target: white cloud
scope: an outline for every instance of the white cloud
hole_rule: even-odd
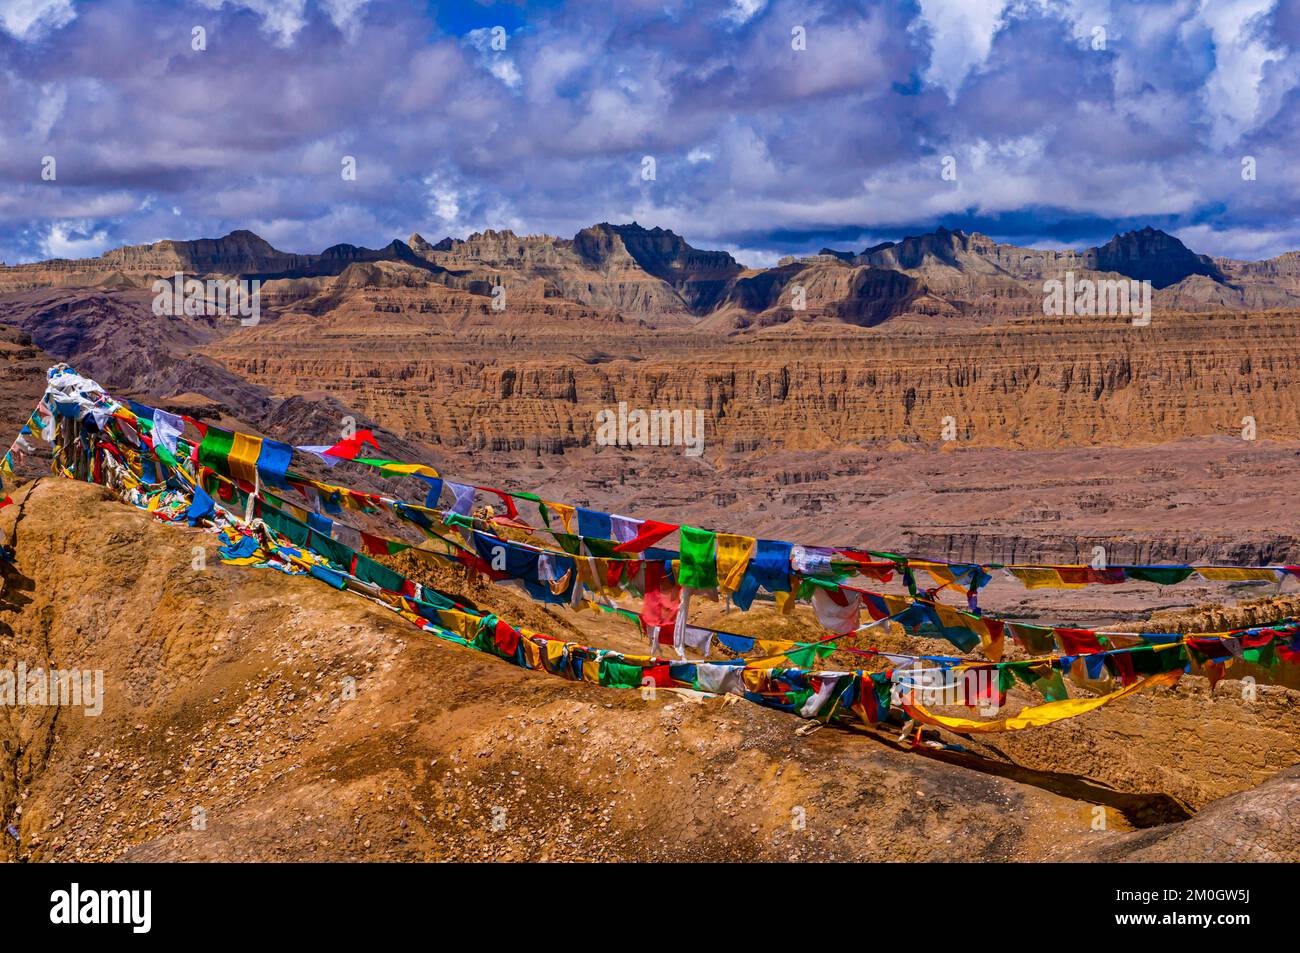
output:
[[[246,9],[258,15],[262,20],[262,30],[276,37],[276,43],[281,46],[289,46],[296,35],[306,24],[306,0],[199,0],[203,5],[211,9],[219,10],[227,4],[233,7]]]
[[[40,97],[31,124],[31,135],[34,142],[46,143],[55,124],[63,114],[68,99],[67,88],[61,84],[46,84],[41,87]]]
[[[503,27],[478,28],[470,31],[465,35],[465,42],[479,53],[479,60],[492,75],[511,89],[518,89],[522,83],[521,73],[514,62],[507,53],[509,39]]]
[[[1267,117],[1260,114],[1263,101],[1262,81],[1268,66],[1286,59],[1286,50],[1270,46],[1260,27],[1262,17],[1272,9],[1277,0],[1202,0],[1196,18],[1208,30],[1213,41],[1214,67],[1206,80],[1203,93],[1213,127],[1214,145],[1228,146]],[[1292,68],[1287,89],[1296,82],[1296,74]]]
[[[953,100],[970,71],[985,62],[991,50],[993,37],[1003,22],[1003,14],[1006,4],[1003,0],[919,0],[922,13],[919,20],[929,28],[931,47],[930,61],[925,73],[925,80],[944,89]]]
[[[360,26],[362,14],[370,0],[321,0],[321,4],[336,27],[347,36],[354,37]]]
[[[430,212],[438,218],[443,227],[452,229],[459,225],[461,210],[458,193],[455,188],[446,183],[437,174],[432,174],[422,179],[426,188],[427,204]]]
[[[263,31],[274,36],[278,46],[289,47],[307,22],[307,0],[198,0],[201,4],[211,9],[219,10],[228,4],[232,7],[248,10],[261,18]],[[316,0],[317,4],[326,14],[337,29],[350,38],[354,38],[360,28],[363,11],[371,0]]]
[[[77,16],[73,0],[0,0],[0,28],[22,41],[33,41],[70,23]]]
[[[1300,248],[1300,229],[1288,228],[1271,229],[1265,228],[1218,228],[1207,225],[1195,225],[1172,230],[1172,234],[1190,248],[1199,253],[1242,260],[1255,261],[1275,256],[1280,248]]]
[[[728,252],[739,263],[744,267],[757,269],[774,267],[783,255],[773,250],[743,247],[724,243],[717,246],[719,250]]]
[[[40,241],[41,250],[47,258],[84,258],[98,256],[108,247],[109,243],[107,232],[103,230],[93,230],[93,223],[83,220],[68,222],[56,222],[51,224],[46,234]]]
[[[760,12],[766,6],[766,0],[732,0],[732,4],[725,14],[727,18],[738,24],[743,24],[747,22]]]

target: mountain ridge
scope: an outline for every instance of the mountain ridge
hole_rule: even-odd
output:
[[[1104,244],[1076,250],[1042,250],[998,242],[984,234],[945,227],[852,251],[826,248],[811,256],[788,256],[771,268],[747,268],[726,251],[697,248],[671,230],[632,223],[602,222],[579,230],[571,239],[490,229],[431,243],[417,232],[376,249],[340,242],[316,254],[284,252],[250,230],[238,229],[216,239],[170,240],[113,249],[94,259],[60,259],[0,268],[0,292],[70,284],[144,288],[150,278],[182,274],[295,282],[304,279],[340,279],[352,265],[389,263],[417,270],[436,283],[477,296],[492,296],[496,287],[670,326],[697,323],[731,332],[800,320],[824,320],[869,327],[903,316],[921,320],[1012,318],[1042,313],[1044,282],[1075,272],[1076,279],[1150,281],[1157,310],[1265,310],[1300,306],[1300,251],[1251,262],[1198,254],[1173,235],[1151,226],[1116,234]],[[351,272],[348,282],[385,281],[391,272]],[[311,295],[323,289],[311,284],[280,293]]]

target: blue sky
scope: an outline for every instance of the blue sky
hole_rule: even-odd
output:
[[[1072,0],[849,2],[838,0],[577,0],[429,3],[412,0],[0,0],[0,261],[95,255],[119,244],[213,236],[248,227],[287,251],[316,251],[342,241],[377,246],[418,231],[430,240],[491,228],[569,236],[588,223],[632,221],[672,228],[697,246],[728,249],[749,265],[828,245],[852,249],[945,225],[1039,247],[1075,247],[1105,241],[1113,232],[1148,224],[1171,230],[1197,251],[1255,259],[1300,247],[1300,0]],[[344,155],[356,158],[355,181],[340,176]],[[45,157],[55,159],[55,180],[41,179]],[[192,49],[196,26],[206,33],[206,50]]]

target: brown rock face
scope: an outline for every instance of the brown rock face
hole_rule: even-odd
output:
[[[280,391],[321,388],[347,394],[374,416],[389,417],[416,439],[453,448],[483,446],[484,436],[508,434],[522,447],[592,445],[597,411],[623,400],[633,407],[696,408],[703,411],[713,445],[739,451],[883,446],[895,440],[931,447],[941,443],[946,419],[961,446],[1060,447],[1134,444],[1210,435],[1241,435],[1253,417],[1256,434],[1271,439],[1300,439],[1300,395],[1291,384],[1300,362],[1300,314],[1262,314],[1246,322],[1235,314],[1161,315],[1148,328],[1094,319],[1046,319],[938,336],[915,328],[882,334],[822,333],[800,321],[759,334],[728,337],[610,324],[597,336],[544,299],[526,299],[500,316],[470,303],[480,299],[368,288],[330,311],[237,330],[204,350],[243,376]],[[437,314],[454,315],[476,327],[469,336]],[[853,268],[831,266],[852,281]]]
[[[574,239],[575,251],[599,268],[612,259],[616,261],[629,257],[644,271],[671,286],[694,313],[703,314],[711,310],[724,293],[729,283],[742,269],[728,253],[695,249],[671,231],[659,228],[645,229],[634,222],[630,225],[615,226],[604,223],[582,231]]]
[[[1290,768],[1257,788],[1217,801],[1188,822],[1165,825],[1137,832],[1105,834],[1064,858],[1073,861],[1129,862],[1278,863],[1294,861],[1300,830],[1293,804],[1300,795],[1300,770],[1300,766]]]

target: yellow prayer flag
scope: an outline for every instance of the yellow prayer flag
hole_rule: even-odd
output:
[[[525,657],[528,667],[534,669],[538,669],[542,667],[541,654],[541,650],[537,641],[528,633],[522,633],[521,642],[524,648]]]
[[[229,471],[232,476],[250,483],[255,483],[257,479],[256,468],[262,445],[262,438],[236,432],[232,436],[231,448],[227,459]]]
[[[721,595],[726,596],[738,590],[749,562],[755,551],[756,539],[752,537],[719,533],[716,537],[716,552],[718,584]]]
[[[1208,567],[1196,567],[1196,573],[1206,580],[1219,581],[1257,581],[1278,582],[1279,574],[1277,570],[1266,568]]]
[[[1064,580],[1056,569],[1046,568],[1033,568],[1007,567],[1009,572],[1023,583],[1027,589],[1052,588],[1061,588],[1066,589],[1085,588],[1088,583],[1071,583]]]
[[[573,527],[573,522],[576,512],[575,507],[565,504],[547,501],[544,501],[544,505],[550,510],[558,514],[565,533],[571,534],[574,532]]]
[[[1175,684],[1184,672],[1180,670],[1149,676],[1107,695],[1086,699],[1065,699],[1023,709],[1017,716],[985,722],[968,719],[935,715],[920,705],[903,705],[904,709],[910,717],[919,722],[943,728],[958,734],[976,734],[1009,731],[1042,726],[1090,712],[1120,698],[1154,686]]]

